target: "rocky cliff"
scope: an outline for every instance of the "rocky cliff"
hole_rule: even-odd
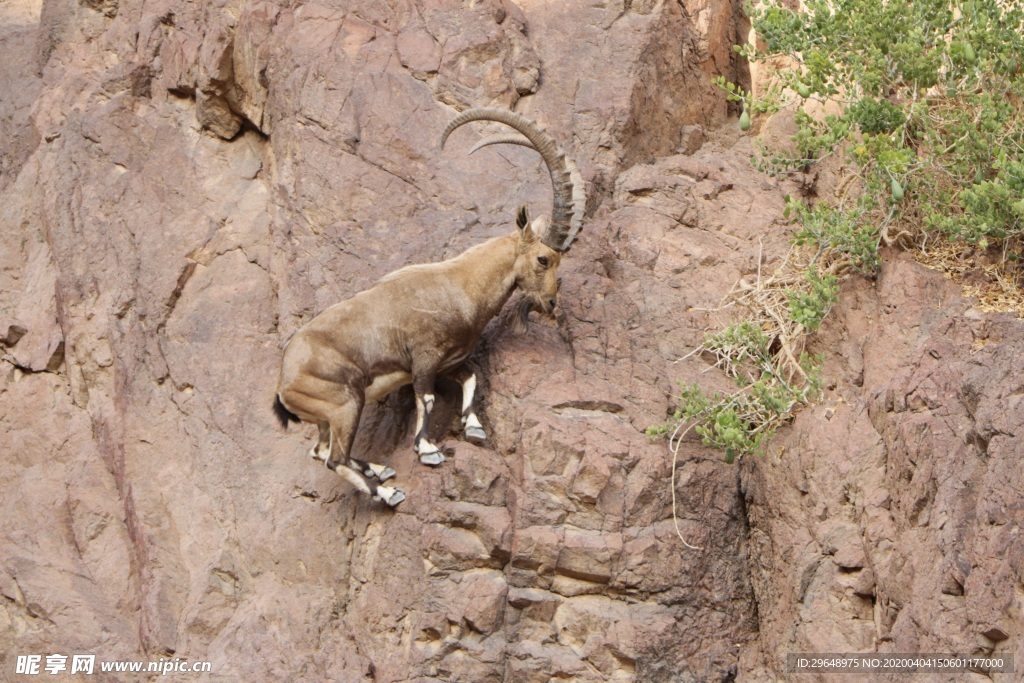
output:
[[[1015,651],[1023,664],[1024,557],[1021,525],[1024,325],[1012,318],[979,313],[943,277],[893,253],[876,281],[852,280],[816,345],[827,354],[827,395],[776,439],[766,455],[729,466],[695,442],[686,444],[675,477],[680,530],[700,551],[684,548],[672,525],[672,460],[642,430],[665,419],[677,381],[722,382],[698,359],[675,362],[702,339],[713,309],[736,280],[785,253],[781,187],[749,168],[750,142],[736,131],[710,77],[750,78],[730,48],[747,35],[737,2],[627,2],[581,4],[537,0],[285,2],[141,0],[14,0],[0,7],[0,452],[0,678],[13,681],[17,654],[95,653],[100,660],[209,659],[216,681],[713,681],[782,679],[788,651]],[[479,105],[512,106],[539,121],[571,151],[589,184],[588,226],[563,265],[559,320],[517,333],[499,316],[480,345],[481,417],[492,438],[483,448],[457,437],[457,389],[442,389],[436,436],[454,450],[440,469],[419,466],[411,450],[412,393],[405,389],[365,412],[356,450],[393,465],[409,498],[393,511],[360,495],[307,456],[312,427],[280,431],[271,411],[282,344],[310,317],[404,264],[438,260],[509,229],[516,205],[549,203],[549,183],[534,152],[496,147],[466,156],[479,133],[461,129],[441,153],[438,135],[456,110]]]

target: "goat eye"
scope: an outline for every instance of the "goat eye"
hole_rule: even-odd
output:
[[[549,260],[548,257],[544,256],[539,256],[537,259],[538,262],[542,267],[547,268],[549,264]]]

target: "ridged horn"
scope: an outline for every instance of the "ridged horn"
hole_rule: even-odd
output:
[[[569,172],[573,190],[572,194],[573,212],[569,230],[565,238],[561,251],[568,251],[581,229],[585,211],[586,201],[585,183],[577,166],[569,157],[564,157]],[[495,134],[484,137],[469,150],[468,154],[472,154],[487,146],[499,144],[511,144],[536,149],[526,136],[510,133],[508,134]]]
[[[584,192],[575,190],[577,184],[570,171],[569,162],[552,137],[535,123],[515,112],[494,108],[473,108],[461,113],[449,122],[440,138],[442,150],[450,134],[456,129],[469,122],[481,120],[498,122],[512,127],[524,136],[528,146],[539,152],[548,169],[553,187],[553,203],[551,219],[548,230],[540,239],[543,243],[559,252],[566,251],[571,233],[574,239],[574,205]]]

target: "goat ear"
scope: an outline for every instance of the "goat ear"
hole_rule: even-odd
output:
[[[536,231],[535,226],[531,224],[526,205],[521,205],[516,212],[516,225],[519,231],[521,244],[531,244],[538,239],[538,234]]]
[[[529,218],[526,204],[521,206],[517,209],[515,221],[517,227],[522,234],[529,226]]]

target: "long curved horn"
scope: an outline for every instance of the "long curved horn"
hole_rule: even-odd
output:
[[[569,172],[572,185],[573,212],[569,230],[559,251],[567,251],[577,236],[582,227],[586,204],[586,197],[585,184],[578,168],[570,158],[566,155],[565,162]],[[521,135],[509,133],[510,134],[495,134],[484,137],[469,150],[468,154],[472,154],[487,146],[498,144],[511,144],[536,149],[529,139]]]
[[[524,136],[514,133],[499,133],[486,136],[476,143],[468,152],[470,155],[487,146],[498,144],[510,144],[522,146],[534,149],[532,143]]]
[[[519,114],[508,110],[492,108],[474,108],[465,111],[450,121],[441,136],[441,147],[443,148],[450,134],[459,127],[471,121],[483,120],[503,123],[515,129],[525,137],[533,148],[540,153],[548,169],[553,186],[553,204],[551,220],[547,232],[540,238],[544,244],[560,252],[567,248],[566,241],[573,229],[573,213],[574,199],[580,194],[574,191],[574,182],[567,165],[565,155],[551,136],[533,122]]]

